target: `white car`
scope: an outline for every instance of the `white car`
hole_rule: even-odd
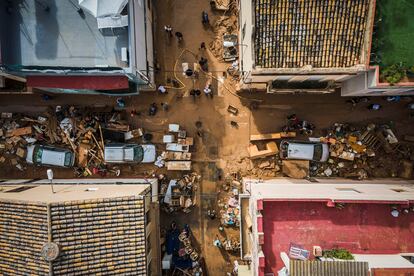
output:
[[[148,145],[128,144],[106,144],[104,151],[104,158],[106,163],[151,163],[155,161],[156,157],[156,150],[155,145],[147,144]]]
[[[42,145],[29,145],[27,148],[27,154],[26,159],[27,163],[42,166],[49,166],[64,167],[68,168],[73,167],[75,161],[75,157],[73,152],[68,149]]]
[[[327,144],[319,142],[299,141],[293,141],[283,140],[280,144],[280,157],[283,159],[309,160],[319,162],[326,162],[329,157],[329,148]]]

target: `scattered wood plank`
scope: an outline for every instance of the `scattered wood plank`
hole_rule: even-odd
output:
[[[6,132],[6,137],[19,136],[28,135],[32,134],[32,127],[30,126],[28,127],[19,128],[11,130],[10,130]]]
[[[296,137],[296,132],[280,132],[276,133],[261,134],[251,135],[250,137],[250,141],[270,140],[285,138],[291,138]]]
[[[251,159],[256,159],[278,154],[279,151],[277,146],[275,142],[268,142],[266,145],[266,149],[264,150],[258,150],[258,149],[257,145],[251,144],[250,145],[248,149],[249,154]]]

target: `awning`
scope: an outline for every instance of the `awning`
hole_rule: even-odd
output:
[[[128,78],[125,76],[27,76],[27,87],[44,88],[76,89],[101,90],[115,90],[128,89],[129,87]]]

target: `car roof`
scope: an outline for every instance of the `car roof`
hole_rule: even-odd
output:
[[[287,155],[289,159],[313,159],[314,151],[314,145],[316,144],[305,143],[289,142],[288,150],[287,151]]]
[[[58,166],[64,166],[65,159],[65,155],[67,151],[57,150],[57,151],[49,149],[48,147],[42,147],[43,153],[42,152],[41,163],[44,164]]]

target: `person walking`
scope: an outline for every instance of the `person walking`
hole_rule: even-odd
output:
[[[213,98],[212,90],[211,89],[211,85],[207,85],[204,89],[204,92],[207,97]]]
[[[168,91],[166,89],[163,85],[161,85],[158,87],[158,91],[161,93],[159,94],[168,94]]]
[[[208,25],[209,23],[208,13],[205,11],[203,11],[202,14],[202,24],[204,25]]]
[[[378,110],[382,108],[383,107],[379,104],[372,104],[367,107],[369,110]]]
[[[179,43],[183,41],[183,34],[180,32],[175,32],[175,35]]]
[[[213,240],[213,245],[220,249],[222,248],[222,244],[217,234],[214,241]]]
[[[199,64],[202,70],[206,72],[208,72],[208,60],[206,58],[202,57],[201,58],[199,61]]]
[[[164,28],[165,32],[167,33],[169,37],[172,37],[172,32],[173,30],[171,26],[169,25],[165,25]]]
[[[117,106],[120,108],[124,108],[126,104],[125,105],[125,100],[120,97],[116,99]]]
[[[200,46],[200,50],[206,50],[206,47],[205,42],[201,42]]]

